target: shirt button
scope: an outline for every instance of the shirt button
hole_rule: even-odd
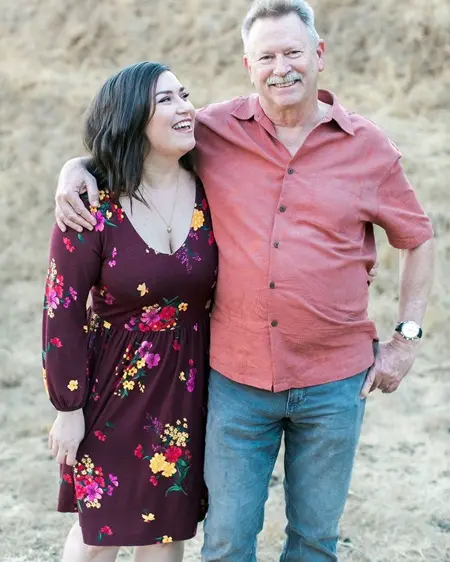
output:
[[[275,241],[273,245],[275,248],[279,248],[279,244],[281,244],[277,241]]]
[[[269,287],[272,289],[276,288],[275,287],[275,282],[270,282]]]
[[[288,170],[288,174],[290,175],[294,174],[294,170],[293,168],[289,168]]]
[[[286,210],[286,206],[282,205],[281,205],[279,209],[280,211],[280,212],[284,213]]]
[[[272,328],[273,327],[276,327],[278,325],[278,321],[277,320],[273,320],[271,323]]]

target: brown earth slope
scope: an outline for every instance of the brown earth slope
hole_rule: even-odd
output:
[[[191,90],[194,103],[199,105],[250,91],[241,63],[240,21],[250,3],[246,0],[185,0],[181,3],[170,0],[2,0],[0,23],[0,193],[2,210],[0,264],[0,561],[35,562],[56,561],[71,517],[53,513],[58,470],[46,450],[46,433],[53,417],[40,381],[40,311],[49,232],[53,218],[53,194],[60,166],[68,158],[81,152],[81,118],[89,100],[107,76],[124,65],[141,60],[168,61]],[[345,562],[450,561],[450,341],[446,333],[450,319],[450,200],[448,183],[450,176],[450,67],[450,6],[447,0],[339,0],[316,1],[318,29],[327,41],[327,70],[321,83],[334,89],[349,108],[366,114],[385,128],[404,153],[404,164],[435,225],[438,254],[437,278],[425,327],[426,338],[420,360],[399,391],[391,396],[371,396],[350,496],[342,528],[341,559]],[[395,318],[397,286],[397,255],[380,236],[380,275],[372,291],[371,309],[383,335],[388,335]],[[260,561],[275,562],[283,537],[282,462],[280,458],[272,486],[260,548]],[[200,536],[189,544],[187,560],[199,560]]]

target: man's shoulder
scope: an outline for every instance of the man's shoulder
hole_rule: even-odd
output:
[[[249,96],[239,96],[228,100],[209,104],[201,108],[197,112],[196,117],[197,121],[206,125],[210,125],[215,122],[219,124],[224,121],[227,121],[234,111],[236,110],[249,99]]]
[[[386,151],[390,152],[396,157],[401,156],[400,150],[381,126],[369,118],[358,113],[347,111],[346,112],[352,124],[355,136],[364,142],[369,144],[372,150]]]

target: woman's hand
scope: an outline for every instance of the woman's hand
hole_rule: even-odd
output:
[[[57,224],[61,231],[65,232],[68,226],[80,233],[84,228],[91,230],[96,223],[95,219],[86,208],[80,198],[80,194],[87,192],[90,204],[96,208],[98,205],[98,188],[95,178],[86,170],[86,158],[76,158],[66,162],[60,173],[55,199],[56,203],[55,215]]]
[[[76,462],[76,456],[78,449],[80,443],[84,437],[85,431],[85,425],[84,414],[82,409],[69,412],[59,412],[55,420],[49,433],[48,445],[59,464],[65,463],[70,466],[74,466]]]

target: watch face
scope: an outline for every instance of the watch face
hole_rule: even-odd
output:
[[[415,338],[419,335],[420,328],[416,323],[412,321],[409,321],[404,323],[401,329],[401,331],[406,338]]]

